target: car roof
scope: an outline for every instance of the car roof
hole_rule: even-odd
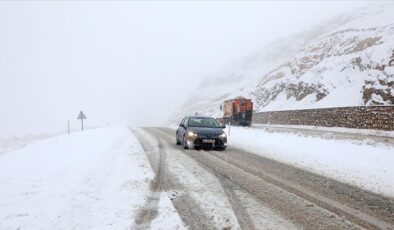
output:
[[[188,118],[212,118],[214,117],[206,116],[188,116]]]

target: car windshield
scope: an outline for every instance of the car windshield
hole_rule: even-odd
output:
[[[188,124],[189,127],[204,127],[215,128],[219,128],[220,126],[217,121],[213,118],[190,118]]]

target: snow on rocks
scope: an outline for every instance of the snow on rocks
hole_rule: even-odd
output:
[[[394,19],[394,4],[388,2],[381,4],[372,4],[363,8],[359,8],[338,16],[300,33],[274,41],[257,52],[222,70],[207,77],[202,82],[190,96],[182,107],[172,117],[171,123],[178,123],[185,115],[197,113],[217,117],[224,115],[219,108],[224,101],[238,96],[243,96],[253,99],[255,111],[272,111],[353,106],[376,105],[393,105],[394,92],[392,88],[392,82],[394,71],[394,27],[392,23]]]
[[[231,127],[231,135],[229,138],[229,147],[235,146],[262,156],[280,161],[319,174],[350,184],[354,185],[373,192],[382,194],[387,196],[394,197],[394,155],[393,146],[381,144],[376,144],[372,145],[368,142],[354,142],[350,140],[340,140],[326,139],[318,137],[306,137],[302,135],[286,133],[279,133],[271,132],[261,129],[235,127]]]
[[[54,137],[36,142],[19,150],[0,155],[0,229],[125,229],[130,227],[134,221],[137,209],[143,206],[145,197],[149,189],[149,181],[153,178],[153,174],[145,155],[139,143],[127,128],[118,127],[91,130]]]

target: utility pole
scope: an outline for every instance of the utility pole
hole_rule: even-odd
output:
[[[229,127],[228,130],[228,136],[232,135],[230,134],[231,130],[231,122],[230,120],[228,127]]]
[[[68,124],[68,128],[67,131],[68,129],[68,134],[70,134],[70,121],[69,119],[67,123]]]

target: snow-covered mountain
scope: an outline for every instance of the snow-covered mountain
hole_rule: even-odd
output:
[[[221,72],[207,77],[190,97],[178,113],[176,119],[186,114],[200,113],[215,116],[222,116],[218,106],[225,100],[241,95],[254,98],[256,110],[263,111],[366,105],[394,105],[394,13],[394,3],[385,3],[355,10],[320,24],[309,30],[272,43],[255,53],[237,63],[232,63],[231,67]]]

